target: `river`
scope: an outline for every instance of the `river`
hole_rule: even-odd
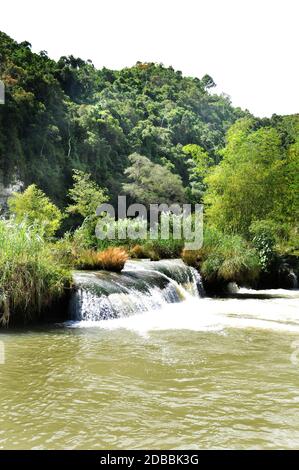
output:
[[[149,292],[140,291],[145,299],[142,305],[134,301],[135,311],[103,319],[83,315],[64,324],[21,330],[5,330],[0,336],[4,356],[0,365],[0,449],[225,449],[291,449],[299,447],[299,353],[299,291],[276,290],[259,292],[242,289],[233,298],[213,299],[194,294],[183,282],[179,283],[176,274],[173,287],[179,292],[177,300],[169,291],[163,301],[160,293],[168,288],[159,281],[159,288]],[[113,308],[120,301],[127,305],[122,289],[120,299],[112,292]],[[124,282],[128,293],[128,281]]]

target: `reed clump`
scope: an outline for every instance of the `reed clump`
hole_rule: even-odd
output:
[[[25,323],[38,318],[43,310],[49,307],[60,298],[64,296],[66,289],[70,288],[72,281],[71,271],[60,264],[58,259],[54,257],[51,251],[36,227],[30,227],[24,223],[18,224],[13,221],[0,221],[0,324],[5,326],[14,320]]]
[[[101,269],[109,271],[120,272],[123,268],[128,258],[127,252],[124,248],[118,247],[110,247],[100,252],[90,249],[86,249],[80,250],[75,261],[75,268],[80,269],[101,270]]]
[[[128,254],[124,248],[116,247],[111,247],[99,253],[99,261],[102,267],[102,269],[112,271],[118,272],[122,270],[128,258]]]
[[[204,232],[204,239],[202,249],[191,251],[183,250],[182,254],[182,258],[186,264],[196,267],[200,272],[203,278],[206,283],[224,283],[235,282],[241,285],[250,284],[257,279],[261,268],[258,253],[248,242],[238,235],[230,234],[225,234],[211,227],[207,227]]]

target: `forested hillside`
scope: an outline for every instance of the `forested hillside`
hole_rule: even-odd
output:
[[[218,152],[224,145],[226,132],[232,123],[245,114],[239,109],[234,109],[227,97],[212,94],[210,89],[215,85],[209,75],[200,79],[181,76],[181,72],[153,63],[138,63],[133,67],[117,71],[105,69],[97,70],[91,62],[72,57],[63,57],[57,62],[49,59],[46,52],[32,53],[30,43],[24,42],[19,44],[0,32],[0,77],[6,87],[6,105],[0,107],[0,164],[5,182],[10,182],[13,177],[20,179],[27,185],[34,182],[60,205],[64,205],[68,188],[71,184],[71,173],[73,168],[89,171],[100,185],[107,188],[112,200],[119,193],[125,178],[124,171],[129,165],[128,157],[133,151],[149,158],[152,162],[162,164],[181,176],[185,188],[189,183],[190,164],[183,147],[189,144],[199,145],[216,163],[220,158]]]
[[[51,60],[44,51],[34,54],[28,41],[18,44],[4,33],[0,33],[0,78],[5,83],[6,103],[0,107],[0,160],[1,180],[5,185],[19,179],[26,186],[34,183],[63,210],[70,202],[68,192],[72,184],[73,169],[89,174],[108,200],[115,202],[118,194],[125,193],[133,200],[148,204],[152,202],[205,202],[206,222],[222,231],[238,234],[251,241],[261,231],[273,234],[282,247],[298,250],[299,176],[299,116],[274,116],[270,119],[255,118],[247,111],[232,107],[228,97],[213,94],[214,80],[207,74],[202,79],[184,77],[181,72],[159,64],[138,62],[135,66],[117,71],[106,69],[97,70],[92,63],[72,56],[60,58],[58,62]]]

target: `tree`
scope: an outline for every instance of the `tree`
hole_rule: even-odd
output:
[[[206,74],[202,77],[201,81],[205,89],[208,89],[216,86],[216,85],[213,79],[210,75]]]
[[[295,149],[295,144],[286,151],[283,145],[279,134],[274,127],[261,127],[255,130],[255,120],[245,118],[239,121],[230,128],[227,137],[227,144],[223,152],[223,160],[205,180],[208,187],[204,200],[209,221],[214,225],[223,230],[241,234],[250,238],[250,227],[255,221],[270,220],[281,226],[285,224],[294,228],[298,223],[298,185],[299,159]]]
[[[132,197],[136,202],[148,205],[152,203],[163,204],[181,203],[185,201],[185,191],[180,177],[170,171],[167,167],[157,164],[151,162],[147,157],[135,153],[129,156],[129,161],[131,162],[131,166],[126,169],[125,172],[131,182],[123,184],[124,191]]]
[[[95,216],[97,207],[104,202],[108,200],[105,190],[100,187],[96,182],[92,180],[91,175],[80,170],[73,170],[73,179],[74,183],[72,188],[68,192],[69,196],[73,203],[67,207],[67,212],[80,215],[85,218],[89,216]]]
[[[22,193],[15,193],[9,198],[8,202],[10,213],[15,216],[16,222],[21,222],[25,221],[30,225],[36,225],[40,227],[44,236],[49,237],[53,236],[60,226],[63,216],[60,210],[50,200],[36,185],[32,184]]]
[[[206,188],[206,184],[204,183],[204,179],[207,175],[210,167],[213,163],[213,159],[209,155],[203,148],[198,145],[194,144],[189,144],[184,146],[182,150],[185,155],[187,159],[187,163],[189,176],[189,182],[191,190],[191,195],[195,202],[200,202]]]

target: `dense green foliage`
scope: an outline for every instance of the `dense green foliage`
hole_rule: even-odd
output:
[[[273,234],[273,229],[280,243],[293,248],[299,247],[298,229],[299,213],[299,116],[275,118],[264,123],[250,118],[245,118],[238,121],[231,127],[228,133],[226,146],[222,152],[223,159],[213,170],[205,180],[208,187],[204,200],[207,207],[208,222],[225,231],[239,234],[249,239],[254,235],[254,228],[258,223]]]
[[[206,187],[204,180],[208,174],[210,167],[214,166],[215,163],[211,157],[208,152],[198,145],[194,144],[189,144],[183,147],[183,151],[186,156],[187,160],[188,169],[189,177],[189,185],[187,191],[189,196],[189,200],[194,203],[198,202],[202,202],[202,200]]]
[[[136,153],[129,156],[129,160],[132,165],[124,171],[130,182],[123,185],[123,189],[125,193],[130,195],[132,199],[148,206],[153,203],[160,204],[166,204],[170,205],[175,202],[180,203],[185,202],[186,199],[183,186],[180,177],[174,174],[166,167],[152,162],[147,158]]]
[[[73,180],[74,184],[70,189],[68,194],[72,202],[72,204],[68,206],[67,210],[69,213],[73,213],[78,214],[84,218],[92,215],[96,215],[96,211],[97,207],[108,199],[104,192],[92,179],[90,174],[87,174],[79,170],[74,170],[73,176]]]
[[[57,62],[49,59],[44,51],[39,54],[32,53],[29,43],[25,42],[19,44],[0,32],[0,77],[6,85],[6,105],[0,107],[0,167],[5,183],[16,177],[27,185],[34,183],[61,206],[67,204],[67,190],[71,186],[72,170],[76,169],[91,173],[98,184],[106,188],[113,203],[126,181],[124,171],[130,164],[127,157],[135,151],[158,164],[167,165],[182,178],[184,186],[189,182],[188,166],[183,149],[186,144],[198,144],[214,161],[218,160],[217,152],[224,144],[226,131],[235,120],[245,114],[240,110],[232,107],[227,97],[214,95],[209,91],[213,84],[211,77],[206,76],[202,79],[183,77],[181,72],[152,63],[138,63],[133,67],[117,71],[105,69],[97,70],[90,62],[72,57],[63,57]]]
[[[26,221],[28,226],[34,225],[39,228],[40,233],[47,237],[53,236],[60,226],[63,216],[61,212],[37,186],[32,183],[24,192],[18,193],[14,193],[14,195],[9,198],[8,203],[10,212],[14,217],[16,222],[19,223]]]

